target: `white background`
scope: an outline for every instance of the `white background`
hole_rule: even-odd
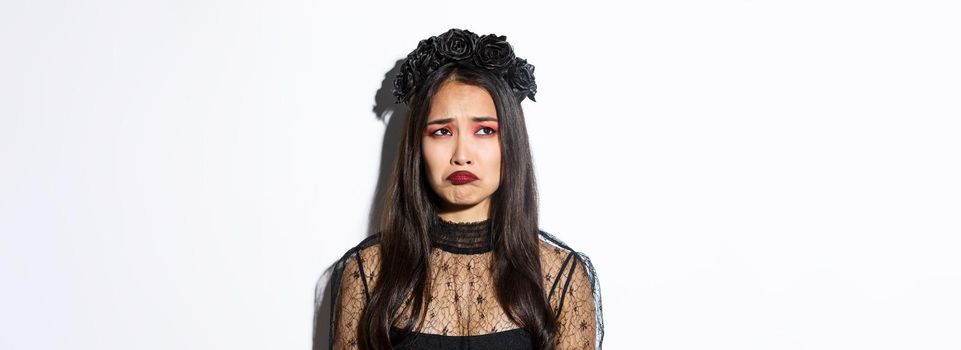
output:
[[[420,40],[453,27],[506,35],[518,54],[537,66],[538,102],[524,101],[541,194],[541,226],[592,258],[602,281],[608,349],[961,349],[961,120],[961,13],[951,1],[670,1],[633,4],[593,1],[577,5],[529,4],[521,1],[454,3],[275,1],[44,1],[2,1],[0,20],[0,349],[310,349],[316,288],[330,264],[367,234],[369,217],[389,145],[384,139],[391,118],[380,119],[390,71]]]

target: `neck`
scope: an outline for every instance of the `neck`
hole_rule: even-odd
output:
[[[459,223],[468,222],[475,222],[487,220],[489,218],[490,210],[490,199],[488,198],[475,205],[471,206],[455,206],[449,205],[440,210],[438,214],[439,217],[446,221]]]

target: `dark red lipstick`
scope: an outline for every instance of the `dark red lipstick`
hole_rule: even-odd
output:
[[[468,171],[456,171],[448,176],[447,178],[452,184],[457,185],[462,185],[473,181],[478,180],[478,177],[472,173]]]

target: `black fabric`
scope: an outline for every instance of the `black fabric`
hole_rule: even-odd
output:
[[[466,336],[449,336],[412,332],[407,332],[395,327],[391,329],[391,341],[395,349],[412,350],[426,349],[449,350],[460,350],[464,349],[479,350],[528,350],[533,348],[530,334],[525,329],[515,329],[482,335]]]
[[[430,235],[432,246],[452,253],[463,254],[476,254],[488,252],[492,250],[492,242],[491,225],[490,220],[486,220],[477,222],[461,223],[457,223],[449,222],[439,218],[435,218],[430,231]]]

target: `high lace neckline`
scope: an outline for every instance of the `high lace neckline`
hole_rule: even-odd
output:
[[[491,251],[492,245],[491,223],[489,219],[483,221],[459,223],[447,221],[439,217],[435,217],[430,230],[430,237],[432,246],[448,252],[459,254],[478,254]]]

